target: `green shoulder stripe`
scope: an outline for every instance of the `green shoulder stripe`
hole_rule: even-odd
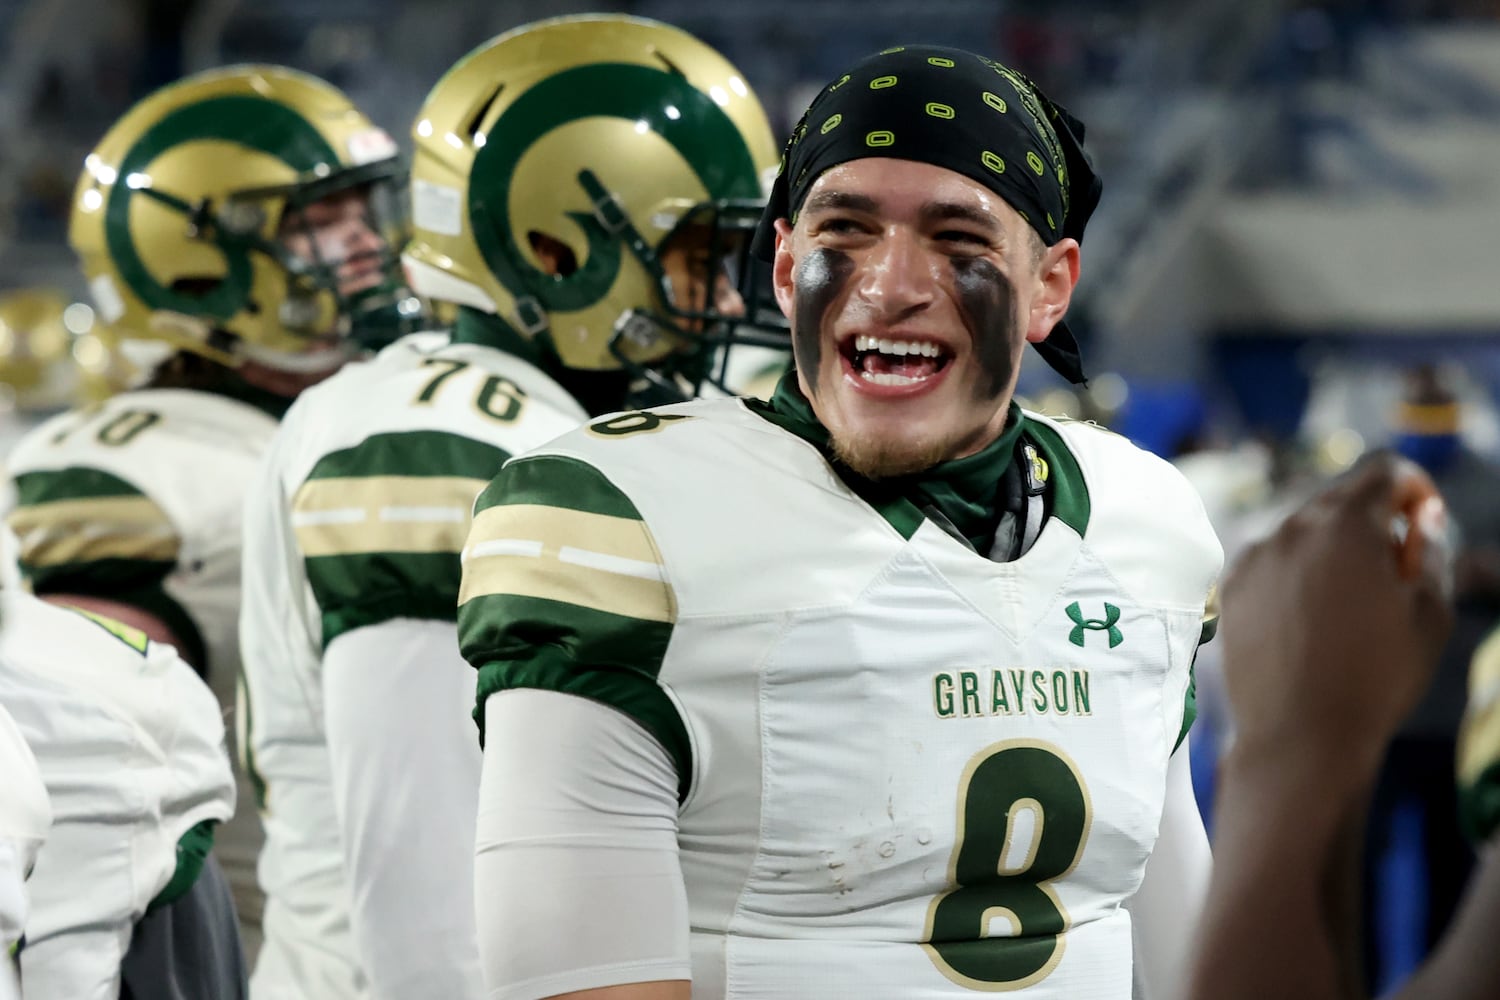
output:
[[[323,647],[344,633],[398,618],[455,621],[461,569],[458,549],[446,552],[409,553],[383,552],[311,557],[305,560],[306,575],[321,612]]]
[[[456,476],[488,480],[498,472],[507,455],[498,447],[463,436],[442,431],[409,431],[373,435],[352,447],[331,453],[321,458],[309,475],[309,480],[332,478],[383,476]]]
[[[542,689],[588,697],[625,713],[649,731],[671,755],[679,774],[679,799],[686,798],[692,769],[692,755],[686,728],[674,704],[656,680],[672,632],[670,623],[640,621],[561,602],[515,596],[488,596],[465,603],[459,611],[460,641],[466,656],[479,670],[475,718],[484,739],[484,705],[491,693],[518,688]],[[497,648],[481,650],[486,643]]]
[[[625,712],[652,732],[675,758],[685,795],[691,767],[686,729],[667,695],[656,683],[677,616],[676,601],[653,536],[631,501],[598,470],[571,457],[537,456],[510,463],[481,496],[465,553],[458,622],[461,651],[480,672],[477,718],[482,728],[484,699],[496,691],[519,687],[541,688],[589,696]]]
[[[86,467],[26,473],[17,478],[18,506],[7,515],[7,523],[20,541],[20,563],[27,570],[114,559],[172,563],[177,559],[181,543],[175,527],[163,509],[129,483],[106,472]]]
[[[639,515],[631,501],[594,467],[574,458],[552,455],[540,455],[518,459],[509,464],[480,495],[475,506],[476,513],[497,505],[543,505],[594,514],[639,520]]]
[[[595,610],[628,619],[669,624],[676,620],[675,600],[653,537],[631,501],[598,470],[572,458],[540,456],[511,462],[481,494],[467,545],[460,605],[485,596],[530,597]]]
[[[461,571],[459,558],[468,530],[475,497],[508,457],[501,448],[447,432],[422,431],[375,435],[355,446],[324,456],[292,498],[292,524],[322,618],[324,646],[346,632],[401,616],[454,621]]]
[[[67,467],[63,469],[34,471],[20,474],[15,479],[19,506],[29,506],[63,500],[88,499],[92,498],[141,496],[142,492],[130,483],[108,472],[88,467]]]

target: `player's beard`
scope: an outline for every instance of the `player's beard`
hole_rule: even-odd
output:
[[[831,432],[831,443],[835,457],[854,472],[868,479],[877,480],[910,475],[929,469],[945,460],[954,445],[952,441],[939,438],[913,441],[894,439],[875,433],[856,433],[851,435]]]

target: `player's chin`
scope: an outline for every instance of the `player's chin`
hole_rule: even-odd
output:
[[[924,471],[947,459],[949,448],[947,440],[940,436],[928,436],[909,428],[897,433],[875,422],[853,424],[833,434],[834,452],[841,462],[860,475],[875,480],[911,475]]]

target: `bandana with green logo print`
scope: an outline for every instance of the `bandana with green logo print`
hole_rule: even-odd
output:
[[[769,262],[775,249],[774,222],[783,217],[793,222],[812,185],[828,168],[871,156],[922,161],[952,170],[995,192],[1020,213],[1048,247],[1067,237],[1081,241],[1088,220],[1098,203],[1103,186],[1083,148],[1084,125],[1043,94],[1028,78],[996,62],[964,50],[933,46],[903,46],[868,57],[822,90],[806,111],[785,148],[782,165],[756,237],[755,252]],[[1046,341],[1034,345],[1051,367],[1075,384],[1085,380],[1077,341],[1061,321]]]

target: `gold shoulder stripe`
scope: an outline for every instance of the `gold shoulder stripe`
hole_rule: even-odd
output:
[[[1459,779],[1462,784],[1471,785],[1490,767],[1500,763],[1500,632],[1495,632],[1479,646],[1473,657],[1470,674],[1468,707],[1461,727],[1457,753]]]
[[[477,516],[467,551],[459,605],[477,597],[504,595],[546,599],[643,620],[672,623],[676,616],[675,599],[648,529],[640,520],[547,506],[522,504],[487,508]]]
[[[22,563],[37,568],[114,558],[136,560],[175,561],[181,548],[176,530],[161,508],[145,496],[117,496],[54,501],[15,509],[7,517],[7,523],[19,538]]]
[[[486,480],[463,477],[372,476],[310,480],[297,490],[292,503],[292,524],[305,557],[393,552],[460,552],[468,530],[473,501],[486,484]]]
[[[659,564],[655,547],[643,522],[638,519],[593,513],[539,504],[514,504],[486,508],[475,517],[471,537],[474,543],[503,539],[525,539],[557,547],[564,545],[629,560]]]

